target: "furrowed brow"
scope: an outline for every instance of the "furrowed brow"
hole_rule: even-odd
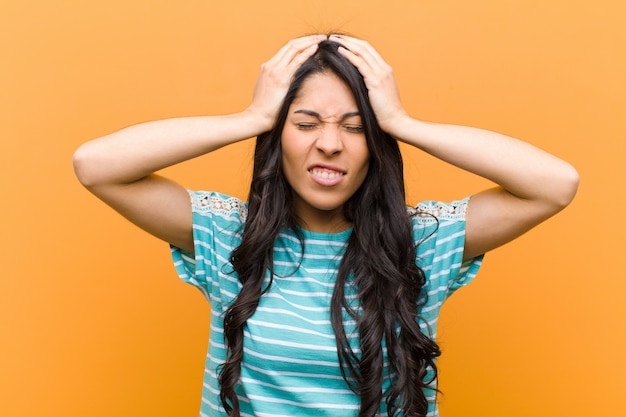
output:
[[[318,113],[310,110],[302,109],[301,110],[297,110],[293,113],[297,113],[304,114],[314,117],[315,117],[321,120],[322,116]]]
[[[293,113],[297,113],[304,114],[314,117],[315,117],[320,120],[321,120],[325,119],[320,114],[314,111],[305,109],[299,109],[301,110],[297,110]],[[346,119],[353,117],[360,116],[360,112],[349,112],[344,114],[340,117],[340,121],[344,121]]]

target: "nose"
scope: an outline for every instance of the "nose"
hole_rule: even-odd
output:
[[[334,155],[342,151],[344,146],[343,143],[343,139],[341,135],[340,127],[333,123],[326,123],[319,131],[319,135],[316,141],[316,148],[327,155]]]

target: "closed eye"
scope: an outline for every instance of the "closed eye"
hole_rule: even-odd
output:
[[[364,131],[363,126],[359,125],[344,125],[344,129],[352,133],[363,133]]]
[[[297,123],[296,125],[298,129],[303,130],[310,130],[314,129],[318,127],[318,124],[312,123]]]

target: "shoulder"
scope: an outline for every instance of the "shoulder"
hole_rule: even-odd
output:
[[[412,216],[414,238],[417,246],[416,259],[417,264],[426,274],[431,289],[439,294],[433,299],[441,302],[457,289],[471,281],[478,271],[482,262],[482,255],[465,261],[464,260],[466,233],[466,219],[468,206],[471,196],[462,199],[449,202],[433,201],[420,202],[416,207],[408,209]]]
[[[467,209],[470,197],[461,199],[448,202],[436,201],[425,201],[421,202],[414,207],[408,207],[407,210],[411,218],[414,240],[418,246],[418,250],[431,250],[436,247],[440,249],[443,248],[442,243],[448,243],[455,241],[453,251],[463,247],[465,238]]]

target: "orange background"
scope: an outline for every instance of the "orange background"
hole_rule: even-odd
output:
[[[82,189],[73,176],[70,156],[80,143],[137,122],[173,116],[227,113],[246,107],[260,65],[290,38],[309,32],[340,30],[368,39],[394,68],[405,105],[413,115],[423,119],[484,127],[521,137],[574,163],[583,178],[578,197],[566,211],[522,238],[490,254],[476,282],[453,297],[444,310],[440,333],[444,355],[441,361],[442,417],[486,417],[626,416],[626,280],[623,266],[626,228],[623,214],[626,147],[626,7],[623,0],[479,1],[456,0],[368,1],[199,1],[111,0],[106,2],[30,0],[0,3],[0,98],[2,221],[0,301],[0,415],[10,417],[58,416],[65,417],[197,416],[210,310],[200,293],[176,279],[167,247],[129,224]],[[171,169],[167,173],[189,187],[215,189],[244,197],[249,176],[252,140]],[[459,198],[487,186],[486,182],[407,148],[409,200]]]

